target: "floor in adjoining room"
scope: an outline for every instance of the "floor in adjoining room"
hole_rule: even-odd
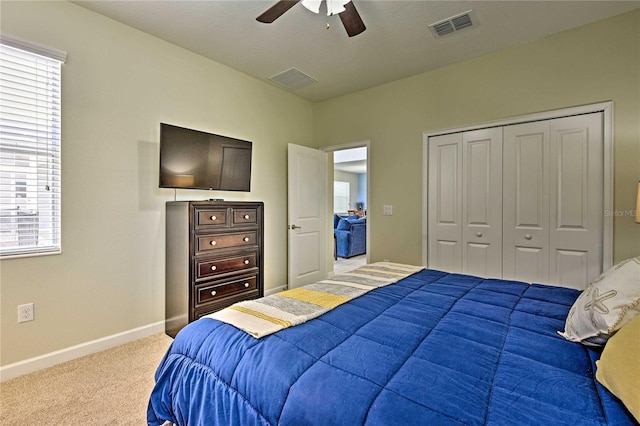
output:
[[[356,256],[350,258],[346,258],[338,257],[334,262],[334,274],[337,275],[350,271],[366,264],[366,260],[367,258],[366,253],[362,255]]]

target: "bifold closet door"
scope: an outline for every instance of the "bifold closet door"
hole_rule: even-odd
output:
[[[430,268],[489,277],[502,277],[502,129],[492,128],[440,136],[429,138],[429,253],[428,260]]]
[[[549,151],[550,147],[548,122],[534,122],[504,127],[503,164],[504,181],[503,186],[503,251],[503,278],[509,280],[518,280],[533,283],[548,283],[549,271],[549,201],[550,197],[549,184]]]
[[[502,278],[502,128],[491,128],[473,131],[464,132],[462,136],[463,156],[462,163],[463,167],[462,176],[462,273],[492,278]]]
[[[604,216],[603,199],[604,177],[603,162],[603,113],[595,113],[552,120],[550,124],[551,165],[550,170],[550,282],[563,286],[583,289],[602,273],[603,223]]]
[[[504,128],[504,244],[503,266],[504,278],[583,289],[602,272],[603,170],[603,133],[601,112],[544,121],[508,126]]]
[[[461,272],[462,266],[462,134],[458,133],[433,137],[429,139],[429,157],[428,184],[429,192],[428,215],[428,262],[429,268],[450,272]]]

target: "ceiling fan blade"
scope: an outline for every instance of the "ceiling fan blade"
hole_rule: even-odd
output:
[[[262,14],[255,19],[258,21],[264,23],[271,23],[273,22],[291,8],[297,4],[301,0],[280,0]]]
[[[345,5],[345,11],[341,12],[339,15],[347,33],[349,37],[355,36],[365,31],[366,27],[355,7],[352,0]]]

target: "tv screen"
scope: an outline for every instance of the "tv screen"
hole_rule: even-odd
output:
[[[163,188],[177,188],[200,189],[250,192],[252,148],[252,142],[161,123],[160,134],[160,179],[159,186]]]

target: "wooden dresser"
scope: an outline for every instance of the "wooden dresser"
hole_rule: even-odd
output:
[[[165,332],[173,337],[188,323],[239,301],[262,297],[264,285],[263,260],[263,202],[188,201],[177,201],[166,203],[166,253]]]

